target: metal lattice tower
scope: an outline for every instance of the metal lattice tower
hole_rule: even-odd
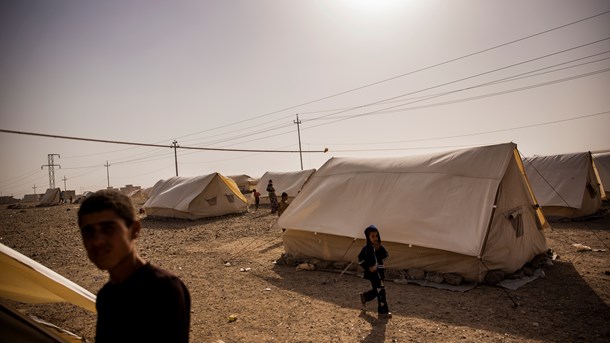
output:
[[[55,178],[54,167],[58,166],[61,170],[61,165],[55,165],[54,162],[54,156],[56,156],[60,159],[60,154],[48,154],[48,164],[46,165],[42,165],[41,168],[42,170],[45,166],[48,167],[49,175],[49,188],[51,189],[55,188]]]

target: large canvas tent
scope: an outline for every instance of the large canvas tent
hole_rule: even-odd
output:
[[[602,184],[602,186],[605,192],[605,198],[610,199],[610,151],[605,153],[597,153],[593,155],[594,164],[596,168]]]
[[[329,261],[354,261],[364,242],[364,228],[373,223],[380,228],[380,235],[391,256],[386,263],[386,267],[403,269],[414,268],[443,273],[458,273],[468,280],[482,282],[488,270],[501,270],[508,273],[515,272],[534,257],[548,250],[542,229],[548,225],[528,185],[515,143],[503,144],[431,154],[398,158],[331,158],[319,169],[279,219],[279,226],[286,230],[283,236],[285,251],[293,256],[313,257]]]
[[[0,298],[26,303],[43,303],[68,302],[92,312],[96,312],[95,306],[96,296],[87,290],[39,263],[20,253],[0,243]],[[81,342],[78,337],[40,320],[36,321],[21,314],[5,304],[1,304],[0,319],[0,341],[4,341],[51,342]]]
[[[44,195],[39,202],[38,206],[49,206],[58,205],[60,202],[60,195],[61,191],[60,188],[50,188],[48,189],[47,189]]]
[[[227,214],[246,212],[248,204],[247,200],[239,190],[234,181],[218,173],[192,177],[173,177],[169,179],[159,181],[154,185],[149,198],[145,203],[143,207],[148,215],[163,217],[195,219],[219,216]]]
[[[0,243],[0,278],[0,297],[27,303],[39,303],[68,302],[83,308],[92,312],[96,312],[95,307],[95,303],[96,297],[92,293],[50,269],[22,254]]]
[[[575,218],[588,216],[596,213],[601,207],[601,184],[595,170],[591,153],[587,152],[544,156],[534,156],[528,157],[523,160],[527,175],[535,195],[541,206],[545,216],[556,218]]]
[[[266,190],[269,180],[272,180],[278,199],[282,192],[287,192],[289,201],[292,201],[300,191],[315,171],[315,169],[309,169],[307,170],[288,172],[274,172],[268,171],[260,178],[255,188],[259,192],[261,193],[260,200],[260,204],[269,204],[269,198]]]

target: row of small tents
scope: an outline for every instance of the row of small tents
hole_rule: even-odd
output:
[[[300,182],[284,184],[281,175],[271,173],[260,179],[256,187],[264,187],[271,178],[277,190],[289,192],[293,198],[289,207],[279,219],[278,225],[286,230],[283,235],[285,251],[295,256],[313,257],[330,261],[353,261],[364,241],[363,229],[370,224],[378,225],[384,244],[391,254],[387,268],[416,268],[444,273],[458,273],[468,280],[482,282],[488,270],[516,271],[533,258],[548,249],[542,229],[548,227],[545,215],[568,216],[586,216],[597,211],[602,198],[606,197],[603,185],[610,185],[610,154],[593,155],[589,153],[527,158],[522,159],[514,143],[503,144],[400,158],[331,158],[317,171],[312,170],[298,173]],[[144,206],[149,214],[185,218],[194,218],[227,214],[210,208],[223,207],[235,212],[243,211],[249,200],[240,192],[236,181],[217,173],[204,176],[161,180],[153,187]],[[0,296],[23,302],[45,302],[68,301],[94,312],[95,296],[88,291],[0,243]],[[17,337],[19,314],[3,306],[2,323],[11,323],[11,337]]]
[[[320,169],[285,173],[268,172],[259,179],[255,187],[261,192],[261,203],[268,202],[266,184],[272,179],[276,192],[288,192],[291,204],[278,221],[278,226],[286,230],[283,236],[285,252],[296,256],[313,257],[330,261],[351,261],[364,241],[363,229],[372,223],[380,227],[383,239],[393,254],[389,267],[410,268],[459,273],[467,279],[480,281],[488,270],[498,269],[513,272],[537,255],[548,249],[541,229],[548,226],[547,217],[582,217],[594,214],[601,208],[601,202],[606,196],[602,183],[610,184],[609,154],[582,153],[522,158],[515,144],[508,143],[436,153],[395,158],[331,158]],[[217,173],[193,177],[175,177],[159,181],[153,186],[143,207],[149,216],[195,219],[245,212],[252,201],[241,192],[235,180]]]
[[[397,158],[331,158],[319,169],[280,175],[267,172],[255,186],[261,190],[263,202],[267,193],[263,191],[271,178],[277,192],[287,191],[292,202],[277,223],[286,231],[283,236],[285,252],[297,256],[313,257],[330,261],[352,261],[364,240],[363,229],[372,223],[380,227],[384,240],[394,254],[389,267],[410,268],[459,273],[467,279],[481,281],[487,271],[497,269],[514,272],[534,257],[548,250],[542,229],[548,226],[546,217],[582,217],[597,213],[605,196],[598,165],[606,165],[609,154],[596,155],[595,161],[590,153],[522,158],[514,143],[503,144]],[[192,178],[177,177],[160,181],[154,186],[144,206],[148,215],[194,219],[247,211],[248,201],[231,178],[216,173]],[[284,184],[282,180],[292,180],[291,185]]]
[[[269,199],[265,190],[268,182],[272,179],[277,193],[286,192],[291,202],[314,174],[318,174],[315,169],[290,172],[267,172],[258,180],[245,175],[224,176],[219,173],[192,177],[175,177],[157,182],[152,188],[135,190],[131,197],[148,199],[144,205],[148,213],[156,216],[195,219],[243,212],[247,211],[248,204],[253,202],[253,197],[243,190],[250,188],[258,189],[261,194],[261,204],[269,204]],[[575,218],[588,216],[598,211],[609,190],[604,191],[604,187],[610,189],[610,153],[592,155],[587,152],[560,155],[527,157],[522,160],[528,184],[547,217]],[[376,159],[340,159],[332,158],[320,170],[328,168],[339,160],[352,163],[350,171],[358,175],[361,168],[366,169],[366,165],[378,163]],[[434,158],[434,154],[387,159],[388,163],[397,164],[429,158]],[[379,187],[389,187],[385,181],[392,172],[382,170],[375,181]],[[398,171],[400,179],[412,178],[413,173]],[[341,201],[349,200],[350,205],[358,206],[358,199],[342,198]],[[481,165],[476,161],[471,161],[473,170],[480,169]],[[392,190],[406,192],[411,195],[420,196],[412,191],[393,188]],[[442,153],[459,156],[460,150]],[[490,150],[493,146],[473,149]],[[354,184],[353,187],[361,188],[361,184]],[[327,199],[319,198],[324,203]],[[457,157],[451,157],[452,162]]]

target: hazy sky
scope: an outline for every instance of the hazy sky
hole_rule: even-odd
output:
[[[145,187],[175,175],[173,140],[187,147],[280,150],[298,150],[296,113],[300,119],[302,149],[329,153],[303,153],[304,169],[318,168],[332,156],[400,156],[514,141],[524,156],[610,150],[610,12],[610,0],[412,1],[402,0],[202,1],[63,1],[2,0],[0,10],[0,129],[79,137],[167,145],[163,148],[141,147],[46,138],[0,132],[0,194],[21,197],[34,192],[42,193],[48,186],[47,154],[56,154],[55,185],[78,191],[106,188],[108,171],[111,186],[138,185]],[[259,178],[264,172],[300,170],[299,154],[203,151],[178,149],[179,175],[190,176],[219,172],[225,175],[246,174]]]

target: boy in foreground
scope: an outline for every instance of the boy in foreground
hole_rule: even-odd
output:
[[[140,233],[141,225],[133,205],[129,197],[116,191],[103,190],[95,193],[86,199],[81,205],[78,212],[78,223],[85,248],[89,258],[99,269],[108,271],[110,279],[98,292],[96,304],[98,314],[95,343],[112,342],[188,342],[190,323],[190,294],[183,282],[177,277],[144,261],[139,255],[135,242]]]
[[[384,260],[390,256],[381,243],[379,232],[375,225],[370,225],[365,229],[364,233],[367,241],[358,256],[359,264],[364,268],[364,278],[370,280],[373,289],[360,294],[360,298],[362,306],[362,310],[365,310],[366,303],[376,298],[378,301],[378,313],[380,317],[391,318],[392,316],[387,303],[384,284],[385,275],[384,274]]]

